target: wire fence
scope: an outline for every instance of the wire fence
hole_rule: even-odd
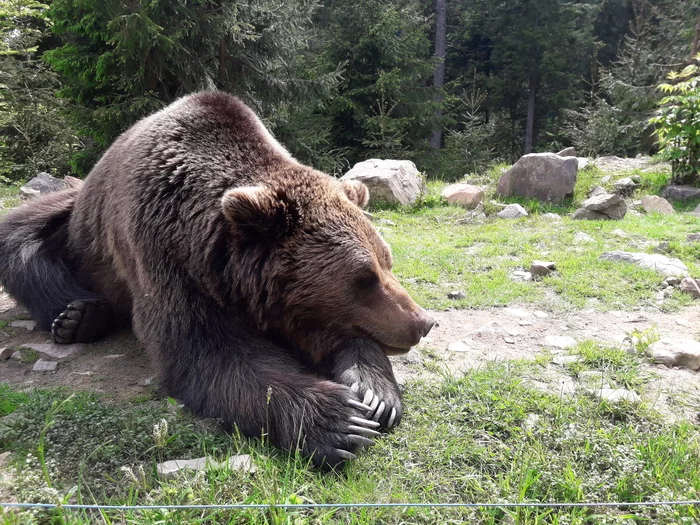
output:
[[[565,502],[557,503],[531,502],[511,503],[507,502],[487,503],[382,503],[300,503],[290,504],[286,503],[278,504],[213,504],[191,505],[115,505],[81,504],[29,503],[0,502],[0,508],[20,508],[29,509],[36,508],[51,509],[55,508],[79,510],[115,510],[119,511],[134,510],[220,510],[311,509],[380,508],[561,508],[606,507],[626,508],[639,507],[682,506],[700,506],[700,500],[679,500],[674,501],[614,502]]]

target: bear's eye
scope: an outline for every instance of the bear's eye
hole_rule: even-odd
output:
[[[355,287],[361,290],[368,290],[376,286],[379,282],[379,277],[374,273],[368,273],[356,278],[354,283]]]

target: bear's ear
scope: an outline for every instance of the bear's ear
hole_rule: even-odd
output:
[[[287,197],[285,192],[262,186],[250,186],[227,190],[222,197],[222,206],[224,214],[233,225],[245,233],[268,237],[279,238],[289,235],[299,226],[301,215],[299,206]]]
[[[341,185],[342,189],[349,200],[361,208],[365,208],[369,201],[369,191],[366,185],[356,180],[342,180]]]

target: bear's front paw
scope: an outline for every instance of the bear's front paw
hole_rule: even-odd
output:
[[[369,412],[370,407],[358,401],[351,392],[347,391],[341,404],[333,402],[320,414],[316,423],[306,434],[302,448],[305,455],[311,456],[314,464],[326,468],[336,468],[342,466],[346,461],[356,459],[356,455],[363,447],[375,445],[373,439],[381,435],[378,431],[379,423],[362,417],[361,414]]]
[[[364,416],[379,423],[382,429],[391,429],[400,422],[403,411],[400,392],[393,377],[371,367],[364,367],[360,365],[355,365],[345,370],[337,376],[337,381],[350,387],[352,391],[359,396],[363,404],[369,407]]]

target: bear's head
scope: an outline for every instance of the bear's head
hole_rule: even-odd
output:
[[[373,340],[389,355],[405,353],[430,331],[436,321],[414,302],[392,273],[392,255],[389,247],[361,210],[369,200],[368,188],[359,182],[337,180],[309,169],[268,185],[233,188],[227,191],[222,198],[223,213],[230,223],[237,243],[237,267],[244,270],[237,284],[237,293],[244,298],[260,329],[277,333],[298,346],[314,359],[320,359],[339,344],[352,338],[367,338]]]

